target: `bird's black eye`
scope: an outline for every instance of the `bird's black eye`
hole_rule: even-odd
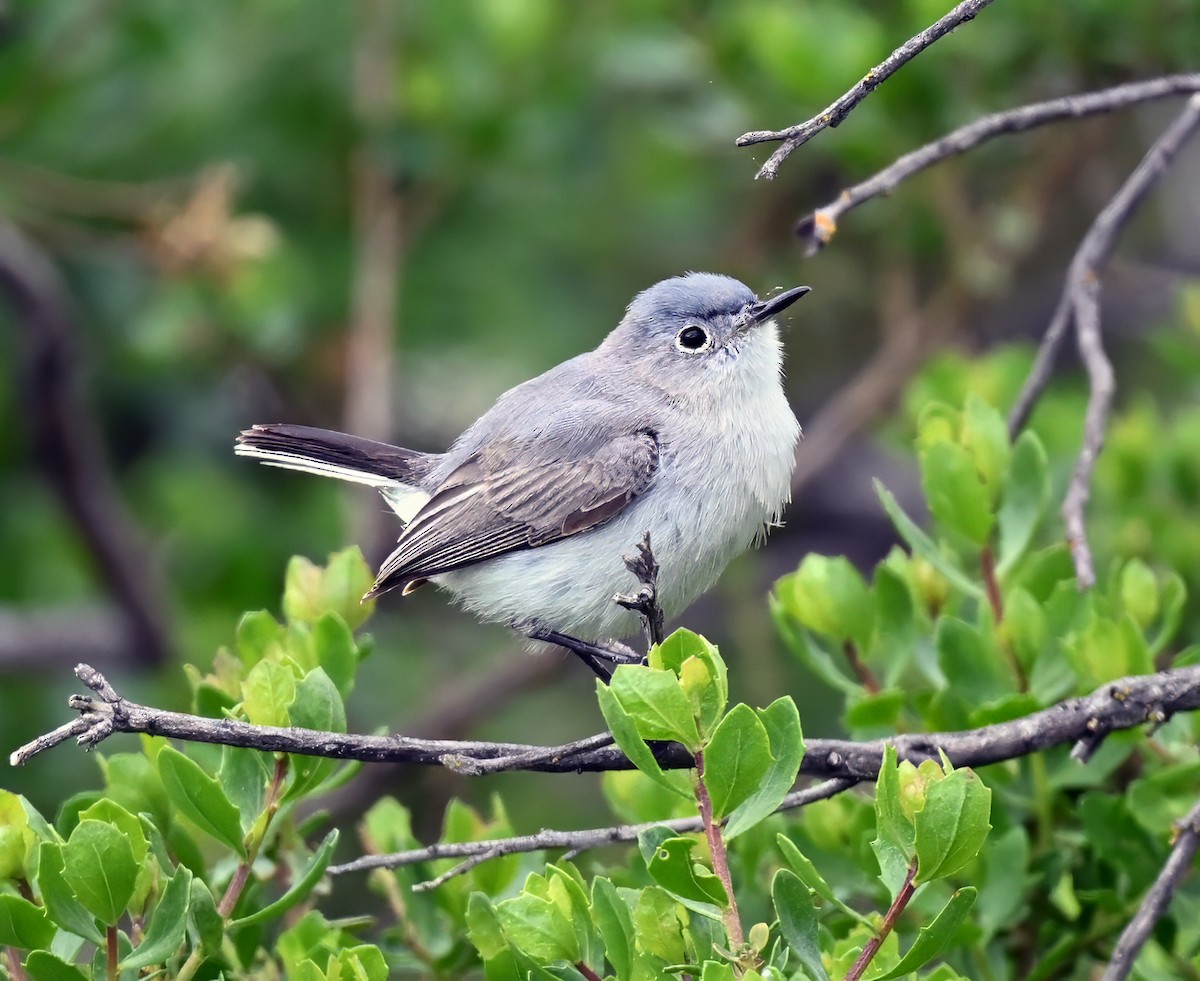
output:
[[[712,343],[711,336],[706,329],[695,324],[691,324],[682,329],[678,334],[676,340],[676,346],[682,351],[693,353],[701,352],[710,348]]]

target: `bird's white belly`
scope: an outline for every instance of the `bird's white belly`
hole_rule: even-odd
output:
[[[679,614],[698,596],[713,585],[730,560],[751,544],[767,524],[776,520],[788,499],[798,427],[781,391],[763,393],[763,413],[750,412],[724,433],[706,433],[710,452],[689,453],[687,460],[665,458],[662,471],[646,494],[605,525],[552,544],[509,554],[432,578],[482,620],[503,622],[521,631],[537,626],[593,641],[634,635],[639,629],[639,618],[613,601],[614,594],[636,592],[638,584],[623,562],[648,530],[654,554],[659,564],[659,602],[668,617]]]

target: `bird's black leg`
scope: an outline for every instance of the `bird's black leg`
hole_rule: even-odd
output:
[[[638,580],[640,589],[632,595],[618,594],[614,596],[614,603],[639,614],[642,618],[648,647],[663,643],[664,615],[657,598],[657,582],[659,566],[651,547],[650,534],[648,530],[636,547],[637,551],[623,557],[627,568]]]
[[[527,636],[531,639],[561,646],[577,656],[602,680],[608,684],[616,667],[621,664],[644,664],[644,658],[625,645],[612,641],[602,645],[586,641],[555,631],[537,628],[528,632]]]

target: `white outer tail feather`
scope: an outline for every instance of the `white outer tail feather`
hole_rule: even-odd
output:
[[[269,466],[323,476],[373,487],[378,490],[395,513],[406,524],[411,520],[429,498],[429,494],[421,489],[385,476],[291,453],[263,449],[238,443],[235,447],[235,455],[251,458]]]

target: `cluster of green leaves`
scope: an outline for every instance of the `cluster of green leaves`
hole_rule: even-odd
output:
[[[183,752],[160,738],[143,737],[141,751],[98,755],[105,787],[68,798],[51,825],[24,797],[0,791],[0,942],[33,981],[68,981],[90,977],[133,979],[151,970],[177,978],[262,974],[314,981],[385,979],[389,974],[381,952],[312,908],[339,837],[335,828],[309,846],[323,818],[296,819],[296,804],[342,784],[357,768],[323,760],[189,742]],[[355,640],[352,631],[370,612],[357,602],[372,578],[357,549],[334,555],[324,569],[297,558],[288,569],[283,624],[264,611],[246,615],[240,623],[234,648],[219,651],[209,674],[189,667],[195,713],[262,724],[345,731],[344,701],[369,642]]]
[[[655,787],[666,792],[650,810],[671,798],[688,802],[680,810],[711,819],[702,835],[684,835],[660,824],[641,832],[631,868],[586,880],[569,862],[549,866],[546,874],[531,873],[517,896],[495,903],[480,891],[470,897],[467,923],[490,979],[531,977],[649,979],[682,974],[708,979],[808,977],[817,981],[844,976],[880,923],[848,907],[771,816],[792,787],[804,751],[798,714],[790,697],[757,711],[742,703],[726,711],[728,673],[716,649],[696,635],[680,630],[651,651],[648,667],[620,666],[609,687],[597,686],[601,708],[619,746],[639,767],[642,791]],[[970,771],[897,762],[891,753],[881,773],[877,792],[878,838],[872,843],[893,896],[899,894],[905,876],[923,884],[956,874],[975,857],[987,833],[990,794]],[[743,838],[758,838],[755,848],[772,871],[768,882],[743,884],[750,895],[766,886],[766,895],[754,904],[767,915],[750,927],[739,949],[734,949],[728,919],[740,915],[720,876],[708,866],[724,861],[725,844]],[[961,923],[975,896],[971,889],[957,891],[902,957],[893,943],[878,954],[869,977],[907,977],[938,954]],[[658,739],[679,742],[698,760],[692,771],[663,771],[650,744]],[[818,928],[821,905],[852,916],[854,926],[838,934]],[[934,976],[949,980],[960,976],[944,968]]]
[[[1200,648],[1177,643],[1188,590],[1178,572],[1136,557],[1101,560],[1101,582],[1092,591],[1078,591],[1071,558],[1051,509],[1069,467],[1051,464],[1038,433],[1028,430],[1011,444],[999,413],[976,395],[968,395],[960,408],[927,399],[913,416],[918,462],[932,524],[926,531],[882,485],[876,491],[908,548],[895,548],[866,580],[846,559],[812,555],[776,585],[772,610],[789,649],[811,673],[844,699],[843,722],[852,738],[880,738],[896,732],[964,729],[1014,719],[1126,675],[1196,662]],[[1110,736],[1086,766],[1074,761],[1064,747],[981,771],[996,795],[991,819],[997,830],[966,874],[979,893],[972,921],[957,931],[961,949],[949,960],[967,975],[994,977],[1083,977],[1133,911],[1167,852],[1172,824],[1191,807],[1200,775],[1196,720],[1185,714],[1152,734],[1133,731]],[[828,862],[848,862],[860,870],[839,883],[853,894],[870,895],[862,839],[828,826],[827,812],[856,829],[869,821],[865,806],[846,794],[836,802],[811,808],[791,836]],[[1177,896],[1174,929],[1144,955],[1172,978],[1200,951],[1200,932],[1188,926],[1200,905],[1200,890],[1192,885]],[[1007,370],[992,363],[966,381],[940,366],[918,386],[924,390],[987,389],[987,373]],[[937,916],[934,889],[914,900],[915,915]],[[900,862],[887,875],[894,884]]]

